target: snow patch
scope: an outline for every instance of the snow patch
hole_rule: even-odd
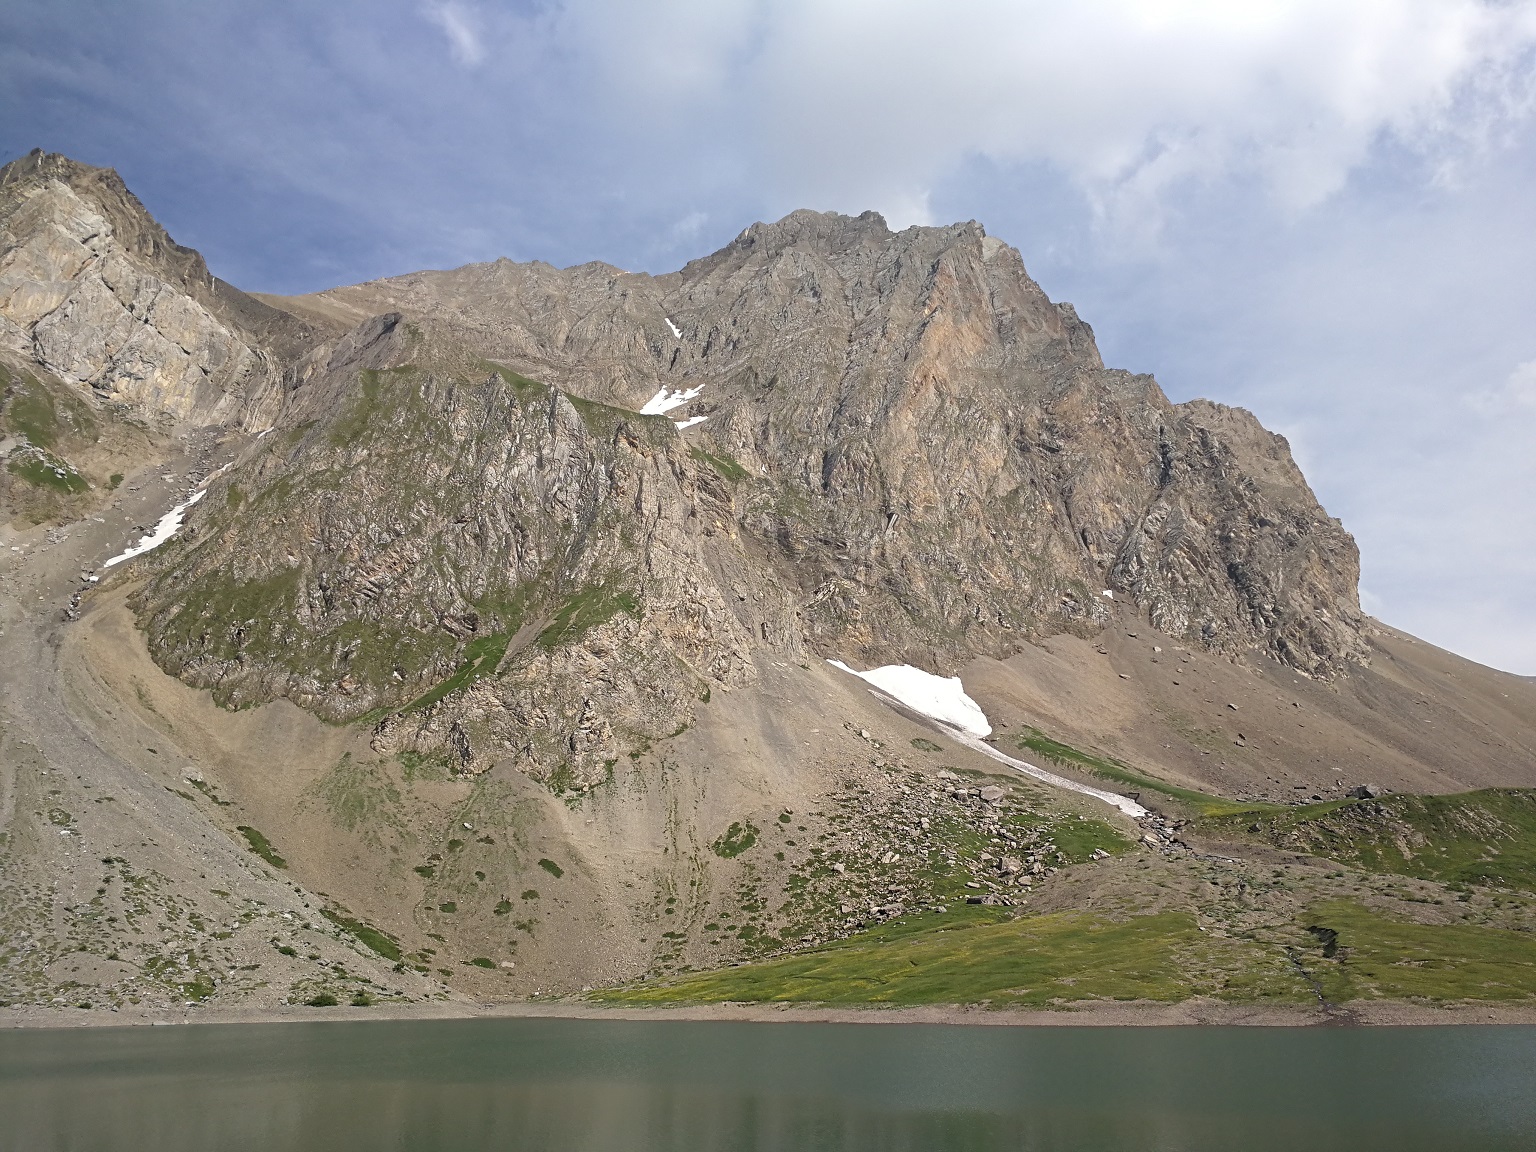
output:
[[[673,392],[664,387],[639,410],[641,415],[661,415],[694,399],[702,392],[703,384],[692,389]]]
[[[158,521],[152,532],[142,537],[139,542],[120,554],[105,561],[103,566],[108,568],[146,553],[171,539],[182,525],[186,511],[206,495],[206,488],[201,488],[182,503],[175,506]]]
[[[1128,797],[1082,784],[1007,755],[983,740],[993,731],[984,713],[966,693],[959,677],[942,678],[906,665],[887,666],[859,673],[838,660],[828,660],[831,665],[862,679],[897,702],[941,724],[957,742],[1046,784],[1096,798],[1135,818],[1147,816],[1147,810]]]
[[[953,735],[957,741],[1022,773],[1050,785],[1096,798],[1116,808],[1127,815],[1137,819],[1148,815],[1148,810],[1126,796],[1082,784],[1009,756],[990,744],[967,733],[959,732]]]
[[[1106,589],[1102,591],[1102,597],[1113,600],[1114,598],[1112,590]]]
[[[982,710],[965,692],[959,677],[939,677],[909,665],[891,665],[860,672],[835,659],[831,664],[870,683],[906,706],[924,715],[979,737],[990,735],[992,729]]]
[[[680,421],[674,421],[675,426],[680,431],[705,421],[709,418],[704,415],[700,415]]]
[[[681,339],[683,334],[670,318],[666,316],[665,320],[675,339]]]

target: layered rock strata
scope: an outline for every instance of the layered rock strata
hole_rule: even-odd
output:
[[[505,262],[410,276],[282,303],[297,317],[358,326],[294,363],[276,428],[198,511],[192,531],[163,554],[142,603],[156,659],[233,705],[285,695],[331,719],[370,718],[384,743],[452,757],[465,771],[512,759],[543,778],[592,784],[626,753],[689,723],[694,702],[751,680],[759,661],[841,656],[868,663],[909,662],[948,672],[978,654],[1002,657],[1057,631],[1093,634],[1119,611],[1143,612],[1164,633],[1231,656],[1259,648],[1312,677],[1332,678],[1363,657],[1355,543],[1315,501],[1283,441],[1246,412],[1202,401],[1172,405],[1153,379],[1103,367],[1090,328],[1031,281],[1017,252],[968,224],[891,233],[873,213],[856,219],[803,212],[749,229],[724,250],[665,277],[636,276],[595,264],[565,271]]]
[[[272,426],[281,407],[283,372],[319,335],[312,325],[257,301],[212,276],[199,253],[174,243],[113,172],[36,151],[0,169],[0,350],[16,367],[39,370],[146,417],[196,425],[229,424],[255,431]]]

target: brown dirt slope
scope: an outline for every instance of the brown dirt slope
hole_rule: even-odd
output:
[[[1470,662],[1385,625],[1373,624],[1369,637],[1371,663],[1332,683],[1315,682],[1258,653],[1230,662],[1181,644],[1145,625],[1120,621],[1092,641],[1060,636],[1000,663],[983,660],[966,667],[964,677],[972,693],[1005,734],[1029,726],[1069,745],[1118,759],[1170,782],[1217,795],[1291,802],[1316,795],[1332,799],[1361,784],[1411,792],[1451,792],[1486,787],[1536,787],[1536,694],[1529,680]]]

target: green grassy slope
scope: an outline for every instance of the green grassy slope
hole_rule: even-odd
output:
[[[1372,800],[1341,801],[1218,818],[1205,823],[1208,831],[1236,836],[1255,835],[1279,847],[1339,861],[1370,872],[1400,874],[1455,885],[1474,885],[1536,891],[1536,790],[1490,789],[1450,795],[1390,795]]]
[[[1195,814],[1203,817],[1280,810],[1279,806],[1262,803],[1245,803],[1175,785],[1137,771],[1118,759],[1088,753],[1050,738],[1037,729],[1032,728],[1015,740],[1020,752],[1032,753],[1056,764],[1090,773],[1115,784],[1154,793],[1188,808]]]
[[[1252,943],[1202,934],[1190,913],[1173,911],[1116,922],[1073,912],[1014,919],[1008,909],[962,907],[951,913],[892,924],[818,950],[771,961],[692,976],[661,985],[645,985],[601,994],[609,1002],[806,1001],[839,1004],[989,1003],[996,1006],[1048,1004],[1057,1001],[1100,999],[1176,1001],[1196,995],[1226,995],[1249,999],[1305,1000],[1308,990],[1281,955],[1267,955]]]
[[[1527,933],[1463,924],[1423,924],[1391,919],[1345,899],[1315,904],[1298,925],[1316,942],[1309,949],[1203,932],[1190,911],[1174,910],[1117,921],[1071,911],[1016,918],[1007,909],[965,908],[948,917],[932,916],[890,925],[819,949],[773,960],[598,993],[608,1003],[799,1002],[850,1005],[984,1004],[995,1007],[1052,1005],[1092,1000],[1145,1000],[1171,1002],[1202,996],[1235,1002],[1304,1003],[1388,998],[1443,1002],[1536,999],[1536,944]]]

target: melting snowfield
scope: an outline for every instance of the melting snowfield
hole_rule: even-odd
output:
[[[200,488],[185,501],[175,506],[159,520],[152,531],[122,553],[105,561],[103,567],[108,568],[146,553],[171,539],[182,525],[187,510],[206,494],[206,488]]]
[[[694,399],[702,392],[703,384],[691,389],[671,391],[664,387],[639,410],[642,415],[662,415]],[[680,431],[703,422],[709,417],[701,415],[673,422]]]
[[[1141,817],[1148,814],[1146,809],[1128,797],[1082,784],[1007,755],[984,740],[993,730],[983,711],[965,692],[960,677],[939,677],[908,665],[884,666],[859,673],[839,660],[829,660],[830,664],[864,680],[890,699],[942,725],[957,742],[1044,783],[1099,799],[1131,817]]]
[[[886,666],[863,672],[856,671],[840,661],[832,660],[831,664],[874,685],[901,703],[925,716],[978,737],[990,736],[992,729],[982,710],[965,692],[959,677],[943,678],[907,665]]]
[[[703,385],[687,390],[669,391],[665,386],[640,409],[640,415],[661,415],[694,399],[701,393]]]

